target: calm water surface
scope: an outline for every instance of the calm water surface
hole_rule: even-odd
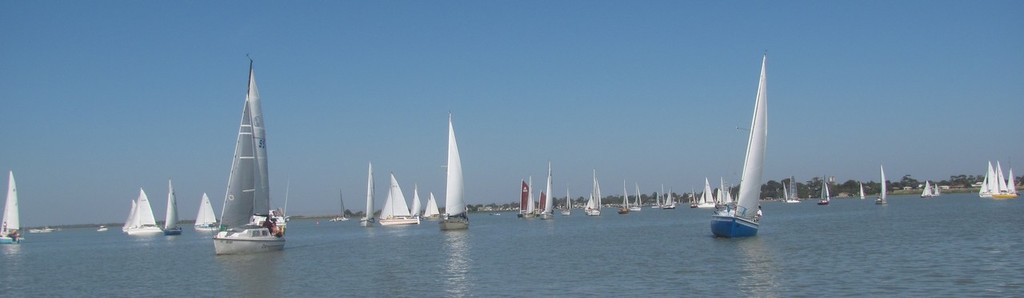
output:
[[[580,209],[568,217],[557,215],[554,220],[523,220],[508,212],[500,215],[471,214],[472,224],[468,231],[440,232],[435,221],[416,226],[363,228],[355,221],[340,223],[293,220],[289,225],[286,249],[281,252],[242,256],[214,256],[212,235],[186,230],[183,236],[128,237],[113,226],[109,232],[80,229],[29,235],[21,245],[2,245],[3,269],[0,273],[0,296],[17,297],[62,296],[287,296],[292,297],[365,295],[381,297],[444,296],[754,296],[1020,296],[1024,291],[1024,216],[1024,200],[993,201],[970,194],[946,194],[939,198],[893,197],[888,206],[875,206],[872,200],[834,200],[831,206],[818,206],[809,201],[798,204],[767,203],[759,236],[745,239],[718,239],[710,236],[710,210],[684,208],[673,210],[648,209],[622,216],[607,208],[601,217],[586,217]]]

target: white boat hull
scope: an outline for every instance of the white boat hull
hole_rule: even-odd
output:
[[[601,212],[600,209],[588,209],[584,212],[589,216],[600,216]]]
[[[219,227],[217,226],[212,226],[198,225],[193,227],[195,231],[206,232],[210,232],[219,230]]]
[[[130,228],[124,232],[127,234],[133,236],[140,235],[148,235],[163,234],[163,230],[158,227],[154,226],[148,226],[144,227]]]
[[[283,250],[285,243],[285,238],[271,235],[269,231],[264,228],[255,228],[253,229],[246,229],[239,231],[220,231],[214,238],[215,253],[218,255],[243,254],[257,253]]]
[[[442,231],[451,230],[463,230],[468,229],[469,223],[469,219],[464,215],[448,216],[444,216],[439,223],[440,228]]]
[[[383,226],[404,225],[420,224],[420,218],[416,217],[396,217],[398,218],[379,219],[379,223]]]

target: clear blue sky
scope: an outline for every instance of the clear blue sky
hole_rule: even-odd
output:
[[[881,162],[891,177],[910,174],[919,179],[943,179],[955,174],[982,174],[989,159],[1022,165],[1024,116],[1024,1],[926,1],[331,1],[302,2],[0,1],[0,171],[14,170],[20,191],[23,226],[123,221],[140,186],[146,189],[158,218],[163,217],[167,178],[174,178],[182,219],[194,219],[201,193],[207,192],[220,213],[244,96],[249,54],[253,57],[267,123],[273,206],[283,206],[286,181],[291,181],[289,213],[311,215],[336,213],[338,189],[344,189],[347,208],[363,209],[367,161],[375,162],[378,206],[383,205],[387,173],[393,171],[410,197],[413,183],[443,199],[447,114],[452,110],[463,162],[468,203],[512,202],[518,198],[519,180],[532,175],[540,186],[549,159],[554,165],[556,196],[563,196],[567,185],[575,197],[589,193],[591,169],[597,169],[605,194],[617,194],[624,178],[648,194],[663,184],[680,193],[702,185],[704,177],[738,182],[747,135],[736,127],[749,127],[762,52],[768,51],[769,131],[765,179],[835,175],[838,179],[875,180]]]

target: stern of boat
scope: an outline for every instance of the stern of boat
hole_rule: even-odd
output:
[[[715,237],[735,238],[744,237],[756,236],[759,228],[759,223],[753,221],[745,218],[728,215],[714,215],[711,224],[711,230]]]

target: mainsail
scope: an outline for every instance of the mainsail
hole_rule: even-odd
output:
[[[235,227],[247,224],[253,214],[261,214],[269,212],[270,207],[269,184],[267,157],[267,143],[259,93],[256,85],[252,63],[250,63],[248,90],[243,108],[240,126],[238,135],[221,218],[221,227]]]

